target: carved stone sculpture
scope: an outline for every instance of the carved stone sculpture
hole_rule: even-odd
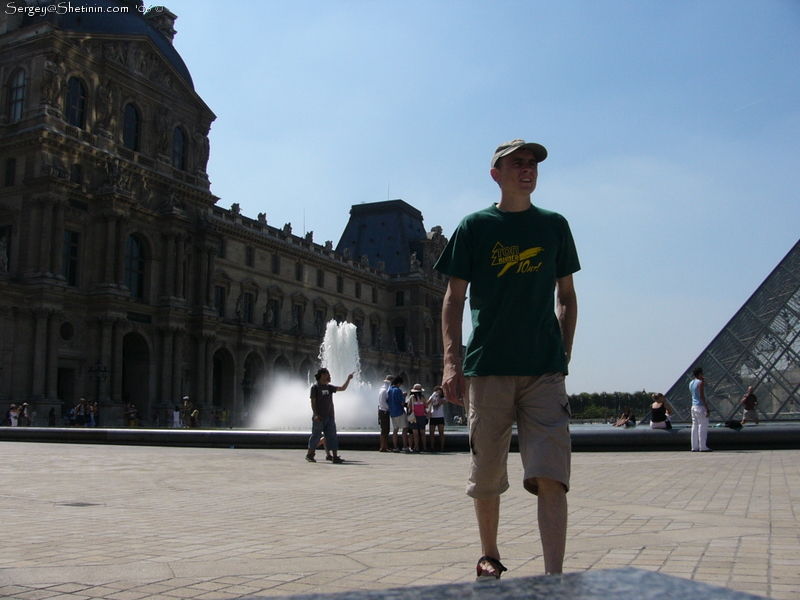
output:
[[[198,170],[205,172],[209,156],[209,141],[207,135],[207,129],[205,133],[199,130],[194,132],[193,137],[193,144],[195,165]]]
[[[51,54],[45,62],[45,68],[43,76],[41,89],[43,101],[53,107],[58,108],[60,104],[63,87],[62,72],[62,66],[63,60],[59,54]]]
[[[95,100],[96,125],[103,128],[107,129],[111,128],[113,111],[113,91],[111,86],[111,82],[108,78],[104,78],[101,82],[96,91]]]

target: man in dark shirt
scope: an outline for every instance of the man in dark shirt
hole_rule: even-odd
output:
[[[338,391],[345,391],[353,377],[354,373],[349,374],[344,385],[336,386],[330,384],[331,379],[329,371],[325,368],[321,368],[315,375],[316,383],[311,387],[310,396],[313,414],[312,427],[312,433],[309,440],[306,458],[307,462],[315,462],[315,450],[324,434],[328,451],[332,452],[332,463],[339,464],[345,461],[338,454],[338,441],[332,395]]]
[[[502,565],[497,541],[500,518],[500,496],[509,487],[507,471],[508,450],[513,426],[516,421],[526,490],[538,496],[538,517],[546,573],[562,573],[567,527],[567,492],[569,485],[571,450],[569,427],[570,408],[565,386],[577,317],[577,299],[572,275],[581,268],[569,226],[564,216],[533,205],[530,198],[537,185],[539,164],[547,158],[547,150],[542,145],[518,139],[499,145],[492,159],[490,175],[500,188],[500,202],[463,218],[434,267],[449,277],[442,313],[444,364],[442,388],[448,401],[465,405],[470,421],[471,471],[467,491],[474,501],[483,556],[477,562],[477,576],[497,578],[507,569]],[[469,285],[473,330],[462,365],[461,348],[462,319]]]

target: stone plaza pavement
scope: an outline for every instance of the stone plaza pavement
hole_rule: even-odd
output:
[[[463,494],[468,457],[465,453],[408,455],[345,451],[346,464],[305,463],[302,450],[256,450],[0,442],[0,598],[52,600],[161,598],[219,600],[473,581],[479,550],[471,500]],[[569,528],[565,572],[635,567],[778,599],[800,599],[800,450],[705,452],[574,453],[569,507]],[[534,498],[522,490],[519,456],[510,458],[511,488],[502,499],[500,541],[508,578],[543,574]]]

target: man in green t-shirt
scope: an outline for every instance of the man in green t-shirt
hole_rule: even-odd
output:
[[[570,409],[564,383],[577,319],[577,301],[572,274],[581,268],[567,220],[559,214],[533,206],[530,198],[537,184],[538,164],[548,156],[544,146],[515,139],[498,147],[493,157],[490,174],[501,190],[500,202],[463,218],[434,267],[450,277],[442,311],[444,351],[443,389],[447,398],[468,409],[472,466],[466,493],[474,499],[483,555],[477,565],[478,577],[499,577],[506,568],[502,565],[497,544],[500,496],[508,487],[507,461],[513,423],[517,425],[525,489],[538,496],[538,516],[546,573],[562,573],[566,536],[571,447],[569,432]],[[462,319],[468,284],[473,329],[462,365],[460,360]]]

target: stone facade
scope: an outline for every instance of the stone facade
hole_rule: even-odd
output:
[[[319,348],[327,320],[348,321],[358,325],[363,380],[377,383],[389,372],[429,388],[441,379],[441,305],[446,283],[431,267],[446,242],[439,227],[425,233],[420,212],[400,200],[355,206],[350,221],[380,212],[388,230],[413,222],[416,233],[379,250],[403,257],[390,269],[373,248],[355,255],[349,244],[315,243],[312,234],[294,235],[290,224],[273,228],[263,212],[254,219],[243,215],[235,202],[229,209],[218,207],[205,170],[209,155],[208,132],[215,116],[194,90],[189,72],[172,46],[174,15],[165,9],[143,15],[137,2],[117,2],[132,9],[127,15],[56,15],[0,15],[0,81],[4,82],[0,118],[0,318],[0,409],[25,400],[35,405],[41,425],[52,406],[59,415],[81,397],[99,400],[102,425],[121,425],[124,403],[134,402],[147,423],[157,410],[162,416],[186,394],[205,414],[213,407],[227,409],[230,424],[241,426],[251,398],[279,372],[305,378],[317,368]]]

